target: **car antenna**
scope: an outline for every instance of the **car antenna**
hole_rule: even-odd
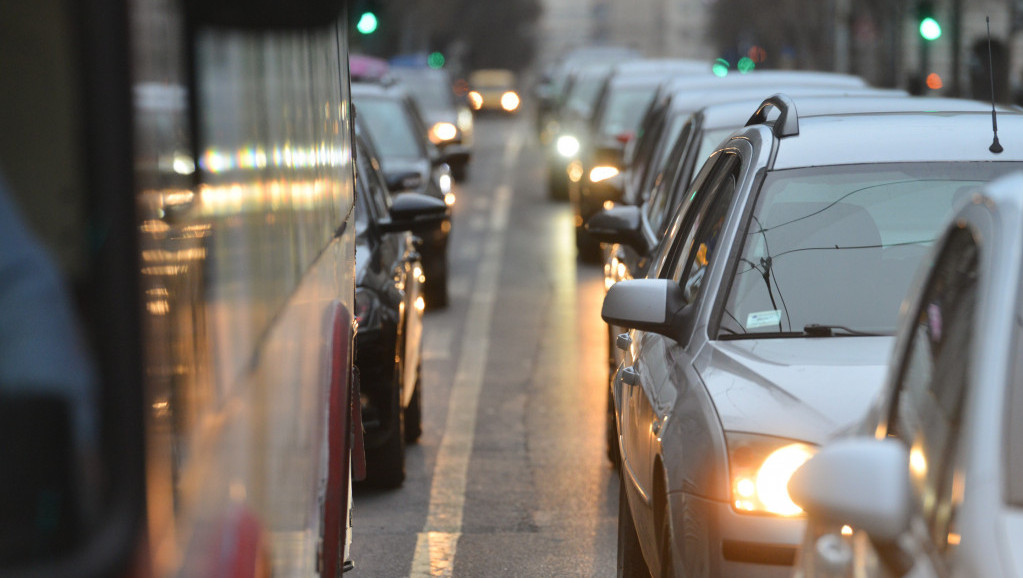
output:
[[[990,21],[990,17],[986,16],[987,30],[987,38],[989,61],[989,74],[991,94],[992,111],[991,109],[993,132],[993,141],[989,148],[989,151],[996,154],[1003,152],[1003,148],[999,142],[997,134],[997,121],[995,103],[994,80],[993,61],[991,44]]]

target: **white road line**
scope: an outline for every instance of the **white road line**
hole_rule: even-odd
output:
[[[447,418],[434,469],[427,520],[418,537],[410,574],[412,578],[452,576],[458,540],[461,536],[469,460],[472,452],[479,398],[489,351],[489,334],[498,285],[512,194],[511,185],[503,184],[496,191],[490,217],[490,233],[485,244],[467,316],[461,351],[449,401]],[[508,184],[522,143],[522,130],[512,134],[505,152],[501,182]]]

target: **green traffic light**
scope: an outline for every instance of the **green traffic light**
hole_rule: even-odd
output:
[[[378,20],[375,14],[371,12],[364,12],[361,16],[355,28],[362,34],[370,34],[377,30],[378,24]]]
[[[922,38],[929,41],[933,41],[941,37],[942,32],[940,24],[932,17],[927,17],[920,20],[919,31]]]
[[[730,64],[728,61],[722,58],[717,58],[715,62],[712,66],[712,72],[715,76],[720,77],[724,77],[728,75]]]
[[[428,66],[433,69],[440,69],[444,67],[445,63],[445,58],[443,54],[439,52],[432,52],[428,57]]]

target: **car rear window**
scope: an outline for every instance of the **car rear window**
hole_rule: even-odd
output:
[[[357,112],[365,122],[365,126],[370,133],[373,142],[385,165],[390,158],[422,158],[427,155],[415,133],[413,121],[408,114],[402,102],[397,100],[367,98],[363,97],[355,100]]]

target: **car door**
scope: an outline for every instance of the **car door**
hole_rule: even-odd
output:
[[[692,335],[680,335],[675,339],[652,333],[636,332],[635,337],[639,353],[632,368],[637,379],[633,386],[624,386],[623,427],[623,465],[644,505],[632,510],[641,541],[654,544],[653,497],[657,489],[654,462],[658,447],[658,435],[673,407],[679,391],[683,391],[694,377],[690,363],[683,360],[691,357],[685,351]],[[694,191],[694,202],[685,217],[671,248],[674,257],[668,260],[669,277],[686,288],[687,301],[696,309],[702,305],[701,293],[707,270],[723,245],[722,226],[735,199],[742,165],[739,155],[734,152],[727,152],[720,155],[704,186]]]
[[[899,361],[898,376],[891,396],[886,428],[887,435],[901,440],[909,450],[911,476],[917,501],[915,514],[905,541],[914,560],[910,577],[935,577],[948,575],[952,558],[960,539],[956,523],[956,513],[961,500],[964,477],[960,438],[960,427],[970,379],[970,352],[973,344],[977,299],[977,282],[980,260],[978,244],[968,229],[960,228],[953,232],[924,288],[913,333]],[[880,553],[861,545],[862,556],[856,561],[858,575],[888,576],[888,569]]]

